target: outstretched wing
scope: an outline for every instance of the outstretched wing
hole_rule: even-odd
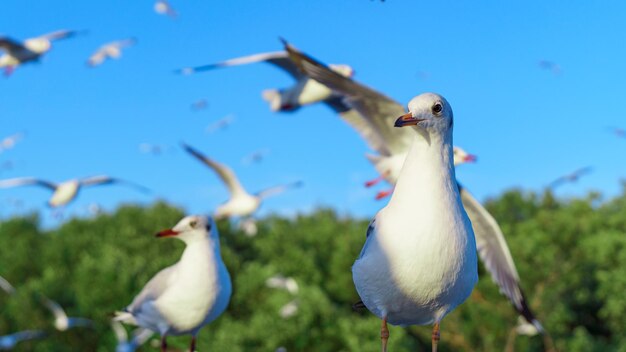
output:
[[[43,39],[49,40],[50,41],[64,39],[72,37],[78,34],[80,32],[73,30],[60,30],[56,31],[39,36],[38,38]]]
[[[217,68],[243,65],[260,62],[266,62],[275,66],[283,70],[295,79],[299,80],[304,77],[296,65],[291,61],[287,52],[283,51],[276,52],[261,53],[232,59],[213,64],[194,67],[189,67],[174,71],[183,74],[188,74],[205,71],[212,70]]]
[[[134,188],[144,193],[148,193],[152,192],[148,188],[143,186],[123,179],[115,178],[105,175],[98,175],[96,176],[88,177],[80,180],[80,184],[83,186],[110,185],[108,184],[121,184],[129,186]]]
[[[67,319],[67,316],[65,312],[61,306],[56,302],[46,297],[43,297],[42,300],[43,302],[46,306],[54,315],[56,319]]]
[[[14,52],[18,51],[25,50],[25,47],[19,42],[7,37],[0,37],[0,49],[2,49],[7,52]]]
[[[36,339],[40,339],[46,336],[45,332],[41,330],[26,330],[24,331],[18,332],[14,334],[13,335],[13,336],[17,342],[22,341]]]
[[[57,185],[53,183],[44,180],[38,179],[31,177],[24,177],[22,178],[14,178],[10,179],[0,180],[0,188],[7,188],[20,186],[31,185],[37,185],[45,187],[53,191],[57,188]]]
[[[301,187],[304,183],[302,181],[298,181],[289,184],[281,185],[268,188],[261,191],[256,194],[260,199],[265,199],[269,197],[277,195],[289,189]]]
[[[235,174],[228,166],[219,163],[209,158],[185,143],[182,143],[183,148],[189,153],[196,158],[215,171],[219,177],[227,187],[232,196],[233,195],[243,193],[247,193],[240,183]]]
[[[542,326],[531,311],[527,304],[525,297],[521,288],[518,274],[509,249],[499,226],[496,221],[478,201],[464,188],[459,185],[461,199],[468,216],[471,221],[475,236],[477,249],[480,257],[495,283],[497,284],[501,291],[511,302],[517,311],[530,323],[536,326],[539,331],[543,331]]]

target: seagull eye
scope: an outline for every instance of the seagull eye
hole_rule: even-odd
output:
[[[191,221],[190,221],[189,225],[193,228],[195,228],[197,224],[197,221],[195,220]]]
[[[433,114],[439,116],[443,110],[443,105],[439,102],[438,102],[433,105],[432,110]]]

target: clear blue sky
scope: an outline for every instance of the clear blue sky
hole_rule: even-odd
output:
[[[178,149],[159,157],[139,153],[138,144],[142,142],[176,145],[183,140],[234,168],[245,187],[252,191],[283,182],[303,179],[305,187],[265,202],[261,213],[307,211],[319,205],[328,205],[350,214],[371,216],[385,204],[372,199],[376,191],[363,189],[363,182],[377,175],[363,156],[368,149],[358,136],[325,106],[314,106],[289,114],[274,114],[260,96],[263,89],[290,86],[292,79],[272,66],[261,64],[218,70],[186,77],[174,75],[171,70],[185,66],[205,64],[243,55],[282,49],[277,36],[283,36],[304,51],[327,63],[348,63],[356,69],[356,79],[405,104],[412,96],[428,91],[442,93],[451,103],[455,113],[455,143],[478,155],[478,164],[461,166],[457,177],[482,200],[513,187],[538,191],[559,175],[592,164],[594,173],[558,190],[558,196],[578,196],[592,189],[614,196],[620,189],[619,179],[626,174],[623,153],[626,141],[609,133],[607,126],[626,126],[626,107],[623,103],[626,82],[624,34],[626,30],[626,2],[558,1],[478,2],[390,0],[383,2],[365,0],[275,1],[170,1],[181,16],[175,20],[155,14],[152,1],[42,1],[4,0],[0,14],[0,33],[20,40],[62,28],[88,30],[87,34],[58,42],[41,63],[22,66],[8,79],[0,79],[0,137],[27,130],[27,136],[15,148],[0,154],[0,162],[14,160],[14,170],[1,171],[0,177],[36,176],[54,181],[103,173],[139,182],[155,190],[154,197],[116,186],[85,190],[66,212],[80,213],[86,204],[97,202],[109,210],[124,202],[149,203],[158,197],[185,207],[188,212],[209,212],[228,195],[214,174]],[[49,194],[45,189],[27,187],[0,190],[0,216],[14,214],[6,198],[20,198],[26,203],[22,211],[41,208],[47,223],[52,221],[44,203]],[[123,58],[90,70],[85,65],[86,58],[102,43],[133,36],[139,43],[125,52]],[[242,166],[241,158],[259,148],[271,148],[271,153],[261,165]],[[230,113],[237,119],[227,130],[206,134],[206,126]],[[537,65],[543,59],[558,62],[563,72],[557,76]],[[206,97],[211,107],[192,113],[189,104]]]

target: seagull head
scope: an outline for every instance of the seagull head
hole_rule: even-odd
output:
[[[395,127],[415,126],[413,128],[424,130],[429,133],[434,133],[444,135],[452,131],[453,121],[453,113],[450,105],[445,98],[440,95],[433,93],[424,93],[413,98],[408,105],[408,113],[397,118],[395,122]]]
[[[188,216],[179,221],[173,228],[164,230],[157,233],[155,237],[175,237],[187,243],[191,242],[195,240],[204,238],[213,232],[217,233],[213,227],[213,222],[211,219],[201,215],[195,215],[191,216]]]
[[[466,163],[471,163],[476,162],[477,158],[476,155],[471,154],[467,152],[463,149],[455,146],[453,149],[454,164],[455,166],[460,165]]]

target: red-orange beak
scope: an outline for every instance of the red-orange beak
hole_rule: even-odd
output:
[[[472,163],[477,161],[477,156],[472,154],[468,154],[465,158],[464,162],[470,162]]]
[[[427,119],[421,119],[413,117],[411,113],[410,112],[408,113],[403,115],[397,118],[394,125],[396,127],[403,127],[407,126],[416,125],[420,122],[425,120]]]
[[[161,231],[156,234],[156,237],[170,237],[175,236],[179,234],[179,232],[175,231],[172,229],[168,229]]]

